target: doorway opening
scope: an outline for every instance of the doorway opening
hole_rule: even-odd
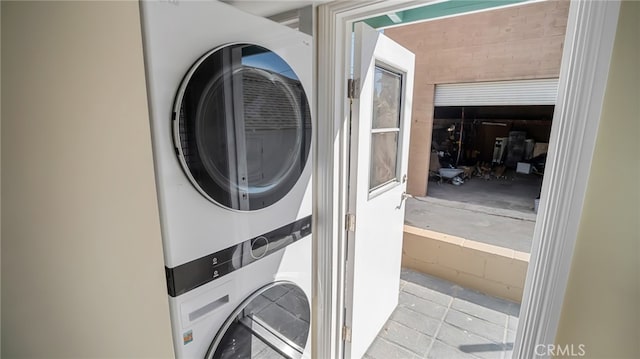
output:
[[[534,236],[532,254],[535,259],[528,271],[514,348],[514,357],[523,357],[533,352],[536,346],[554,343],[568,279],[572,255],[577,236],[600,116],[620,5],[615,2],[571,2],[564,47],[546,173]],[[317,342],[314,352],[317,357],[342,357],[352,333],[345,327],[343,318],[345,299],[341,290],[345,285],[345,249],[349,220],[346,204],[348,189],[348,158],[349,100],[347,95],[349,68],[350,33],[355,22],[372,17],[397,12],[395,17],[406,18],[401,10],[424,5],[427,1],[416,1],[400,5],[384,2],[366,3],[330,3],[319,7],[318,67],[318,115],[322,123],[318,131],[318,146],[323,149],[315,154],[314,188],[317,192],[316,207],[321,215],[314,223],[314,247],[317,252],[316,293],[314,317],[319,319],[314,336]]]
[[[569,4],[545,3],[525,3],[520,6],[504,8],[407,25],[377,29],[417,55],[407,192],[412,196],[406,203],[403,255],[398,306],[366,352],[365,357],[383,358],[391,355],[421,357],[510,357],[512,353],[541,191],[552,124]],[[533,50],[522,54],[523,41]],[[541,85],[548,91],[528,91]],[[524,94],[519,98],[514,86]]]

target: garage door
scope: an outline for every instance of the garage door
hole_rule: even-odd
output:
[[[514,81],[479,82],[469,83],[443,84],[436,85],[434,104],[436,106],[497,106],[520,105],[555,105],[558,86],[558,78],[552,79],[520,80]]]

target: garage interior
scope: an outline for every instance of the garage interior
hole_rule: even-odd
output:
[[[543,177],[554,107],[553,105],[522,105],[518,106],[435,106],[433,115],[432,150],[429,166],[429,183],[427,187],[427,196],[447,200],[531,213],[537,210],[536,201],[539,197]]]

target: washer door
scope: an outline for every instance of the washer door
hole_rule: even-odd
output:
[[[308,338],[310,327],[310,305],[305,293],[295,284],[288,282],[276,282],[262,288],[253,294],[238,307],[224,324],[210,346],[206,356],[207,359],[248,358],[282,358],[297,359],[302,357]]]
[[[302,174],[309,154],[311,141],[311,118],[308,100],[300,80],[291,67],[277,54],[260,46],[248,44],[231,44],[212,50],[197,61],[186,75],[176,98],[173,123],[174,141],[182,167],[193,184],[206,198],[227,208],[246,211],[268,207],[283,198],[292,188]]]

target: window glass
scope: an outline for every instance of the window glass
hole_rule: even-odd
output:
[[[374,189],[396,179],[398,136],[398,132],[386,132],[382,133],[376,133],[372,134],[372,141],[370,179],[370,189]]]
[[[402,77],[401,75],[376,66],[374,74],[374,93],[372,129],[389,128],[398,128],[400,121],[400,108],[402,85]]]

